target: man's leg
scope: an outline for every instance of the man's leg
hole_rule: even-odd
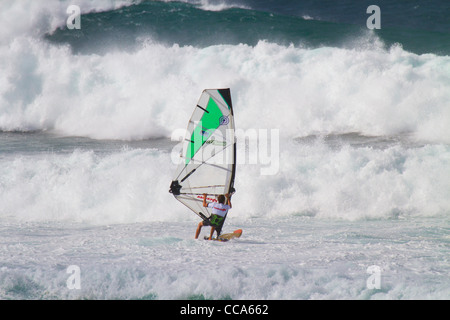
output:
[[[203,221],[201,221],[198,225],[195,236],[195,240],[196,238],[197,240],[200,233],[201,229],[203,225]]]
[[[215,229],[212,225],[211,228],[209,240],[211,240],[214,232],[215,230]]]

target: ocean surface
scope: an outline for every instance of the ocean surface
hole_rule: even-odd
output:
[[[287,299],[450,299],[450,1],[441,0],[419,1],[296,1],[290,0],[76,1],[80,9],[80,29],[69,29],[71,1],[3,0],[0,9],[0,299]],[[224,233],[243,228],[242,238],[224,243],[193,239],[199,218],[174,199],[168,190],[176,165],[180,139],[203,88],[231,88],[238,139],[237,168],[233,204],[224,227]],[[367,29],[368,5],[379,5],[381,29]]]

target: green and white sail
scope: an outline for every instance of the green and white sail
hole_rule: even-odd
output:
[[[236,166],[236,149],[234,120],[230,89],[209,89],[203,91],[191,117],[188,124],[181,154],[181,160],[175,172],[169,191],[182,203],[203,219],[207,219],[211,216],[210,209],[202,206],[203,194],[208,194],[207,202],[215,202],[218,195],[230,194],[234,192],[234,182]]]

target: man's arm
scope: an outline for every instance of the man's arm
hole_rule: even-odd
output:
[[[203,207],[207,207],[209,205],[206,203],[206,199],[207,195],[205,192],[203,195]]]
[[[231,198],[229,194],[226,194],[225,196],[227,199],[227,203],[230,207],[231,208],[232,208],[231,199]]]

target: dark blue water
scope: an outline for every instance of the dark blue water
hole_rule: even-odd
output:
[[[323,46],[343,47],[358,46],[352,39],[366,37],[371,41],[381,39],[387,48],[398,43],[406,50],[416,53],[433,53],[441,55],[450,55],[450,2],[442,0],[422,1],[377,1],[381,14],[381,29],[375,30],[369,33],[366,23],[371,14],[366,13],[368,6],[374,4],[373,1],[301,1],[285,0],[281,1],[269,0],[262,1],[246,0],[242,1],[210,1],[205,4],[178,2],[144,1],[137,4],[110,11],[82,14],[82,30],[68,30],[65,26],[48,35],[48,39],[55,42],[69,43],[75,52],[97,52],[104,53],[113,48],[133,48],[141,44],[142,38],[147,38],[170,45],[175,43],[181,45],[208,46],[214,44],[235,44],[242,43],[254,45],[261,39],[282,44],[291,44],[311,48]]]

